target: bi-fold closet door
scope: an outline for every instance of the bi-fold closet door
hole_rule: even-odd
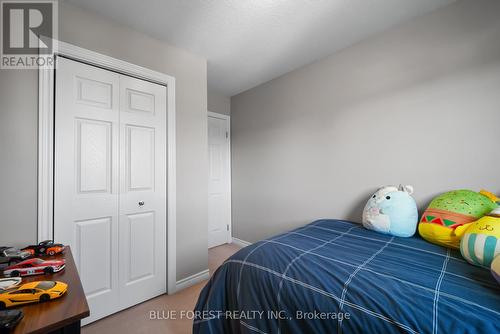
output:
[[[56,242],[70,244],[91,310],[91,316],[86,322],[93,321],[166,292],[166,156],[166,138],[167,88],[163,86],[58,56],[56,75],[54,209],[54,235]]]

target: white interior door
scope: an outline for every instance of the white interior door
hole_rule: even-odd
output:
[[[208,118],[208,144],[209,166],[209,189],[208,200],[209,204],[208,213],[208,244],[209,248],[217,246],[226,243],[230,241],[231,208],[230,187],[230,152],[229,129],[229,120],[225,117],[219,117],[211,113]]]
[[[71,246],[72,250],[92,313],[92,319],[103,317],[116,308],[116,302],[119,297],[118,280],[119,178],[119,75],[114,73],[71,61],[59,57],[56,83],[55,144],[54,233],[56,242],[60,242]]]
[[[123,75],[120,78],[120,185],[120,210],[119,253],[122,259],[120,263],[120,295],[122,307],[128,307],[166,292],[166,176],[166,87]]]
[[[56,79],[54,219],[54,232],[55,240],[71,246],[91,311],[91,316],[85,322],[91,322],[166,291],[166,87],[135,79],[109,71],[59,57]]]

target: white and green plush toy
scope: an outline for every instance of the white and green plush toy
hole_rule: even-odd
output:
[[[461,237],[460,249],[463,257],[470,263],[474,265],[490,268],[491,265],[494,258],[500,255],[500,209],[495,209],[489,214],[472,223],[465,224],[456,228],[455,230],[455,234]]]

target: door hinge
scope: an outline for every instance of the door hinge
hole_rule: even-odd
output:
[[[226,130],[225,136],[226,134],[226,140],[228,137],[228,132]]]
[[[229,231],[229,225],[227,223],[226,228],[227,226],[227,231]]]

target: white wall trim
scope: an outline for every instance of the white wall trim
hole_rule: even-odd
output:
[[[201,282],[209,279],[209,271],[210,270],[206,269],[205,270],[180,280],[176,282],[176,290],[179,291],[184,289]]]
[[[216,118],[218,118],[230,121],[230,115],[222,114],[209,111],[207,111],[208,116]]]
[[[53,57],[62,56],[138,78],[155,82],[167,86],[167,203],[167,290],[169,294],[176,292],[176,129],[175,78],[171,76],[136,65],[95,52],[66,43],[54,40],[55,51]],[[53,238],[53,156],[54,140],[53,136],[54,130],[54,69],[39,68],[39,115],[38,180],[38,228],[37,235],[39,241]]]
[[[229,201],[229,209],[230,213],[229,224],[229,228],[227,236],[227,243],[231,243],[232,237],[232,185],[231,181],[232,169],[231,163],[232,159],[231,152],[231,125],[230,116],[228,115],[207,111],[208,117],[219,118],[227,121],[228,137],[228,146],[229,168],[229,179],[228,183]]]
[[[39,242],[45,240],[53,238],[53,170],[54,144],[53,140],[54,116],[53,109],[54,111],[54,79],[53,70],[39,69],[39,76],[38,121],[38,214],[37,237]]]
[[[239,246],[244,247],[251,246],[249,245],[253,244],[247,241],[243,240],[233,237],[232,238],[232,243],[233,243]]]

